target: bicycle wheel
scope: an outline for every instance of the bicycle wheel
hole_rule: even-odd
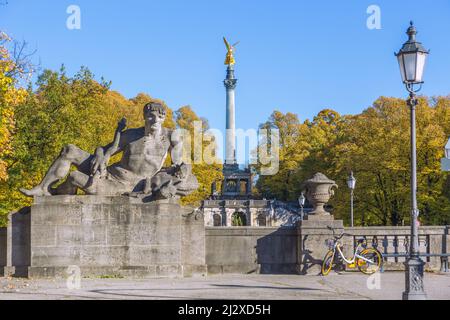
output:
[[[327,275],[329,274],[332,268],[334,257],[334,251],[330,250],[331,251],[328,251],[323,260],[322,267],[322,275],[326,276]]]
[[[378,250],[377,250],[373,248],[367,248],[369,249],[365,249],[359,254],[366,259],[370,261],[367,261],[360,258],[357,258],[356,262],[359,270],[363,273],[366,274],[372,274],[376,272],[380,269],[382,263],[382,259],[381,255]]]

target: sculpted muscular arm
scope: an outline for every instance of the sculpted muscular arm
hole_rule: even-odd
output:
[[[106,168],[109,161],[110,157],[119,152],[122,151],[123,147],[128,143],[129,134],[126,132],[130,130],[124,130],[127,124],[125,118],[122,118],[119,122],[115,132],[114,139],[111,143],[103,147],[99,147],[96,149],[94,157],[91,162],[91,175],[96,175],[98,172],[102,177],[106,172]]]
[[[170,139],[170,145],[169,149],[171,157],[172,163],[172,165],[180,165],[183,161],[183,145],[182,141],[183,135],[179,132],[181,131],[174,130],[169,133]]]

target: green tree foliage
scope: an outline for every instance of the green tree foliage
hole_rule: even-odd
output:
[[[131,99],[127,99],[117,92],[109,90],[109,83],[96,81],[93,74],[86,68],[82,67],[78,73],[73,76],[68,76],[63,66],[59,71],[44,70],[39,76],[34,91],[31,87],[20,92],[21,98],[14,99],[15,107],[8,115],[15,117],[7,122],[15,126],[2,126],[1,129],[8,129],[8,141],[4,143],[10,152],[4,152],[1,159],[4,164],[4,173],[8,175],[8,179],[0,179],[0,219],[0,224],[4,223],[6,214],[31,204],[32,199],[24,196],[17,190],[21,187],[30,188],[40,182],[52,162],[65,144],[74,144],[92,154],[98,145],[105,145],[112,140],[118,120],[123,117],[127,118],[129,128],[143,126],[142,108],[145,104],[151,101],[161,102],[166,109],[167,114],[164,126],[172,129],[176,127],[172,110],[162,101],[141,93]],[[185,203],[197,203],[208,195],[206,191],[209,181],[217,176],[217,168],[200,165],[194,167],[194,171],[198,176],[202,189],[190,198],[184,199]],[[177,116],[178,120],[182,126],[189,127],[188,123],[183,121],[183,116]],[[122,155],[118,154],[111,159],[110,164],[118,161]],[[166,165],[170,163],[169,155]],[[10,133],[14,128],[14,136]]]
[[[232,222],[231,220],[232,226],[244,226],[244,223],[242,215],[238,213],[234,213],[232,216]]]
[[[215,145],[214,139],[209,140],[201,138],[206,136],[209,128],[208,121],[199,117],[192,109],[190,106],[183,106],[176,111],[175,116],[177,128],[186,130],[190,137],[190,154],[184,155],[190,158],[193,163],[192,169],[195,176],[197,177],[199,184],[198,190],[182,199],[184,204],[192,204],[199,205],[201,200],[206,199],[210,194],[211,188],[211,184],[215,181],[221,180],[223,177],[221,169],[223,167],[216,162],[212,164],[207,164],[202,157],[205,156],[205,149],[211,144]],[[197,120],[199,124],[199,131],[195,135],[202,139],[198,145],[194,145],[194,124]],[[200,156],[199,161],[195,158],[194,153]]]
[[[317,172],[321,172],[337,182],[340,188],[330,202],[336,217],[349,221],[349,191],[345,182],[351,169],[358,180],[355,192],[355,225],[400,225],[409,223],[410,207],[410,130],[409,121],[410,113],[405,101],[401,99],[381,97],[359,115],[349,116],[342,116],[334,111],[327,109],[320,112],[312,121],[306,120],[300,124],[297,116],[289,113],[285,114],[275,111],[264,125],[279,128],[280,132],[280,170],[276,176],[262,176],[258,179],[257,187],[262,196],[295,202],[301,191],[303,182]],[[443,148],[450,133],[450,97],[439,97],[431,99],[420,98],[417,110],[417,135],[418,199],[422,224],[448,224],[450,220],[450,183],[447,173],[440,171],[440,160],[443,156]]]
[[[17,84],[22,80],[26,79],[27,76],[31,76],[31,67],[29,62],[26,57],[22,54],[25,44],[19,44],[15,42],[6,34],[0,31],[0,181],[5,181],[8,179],[6,158],[13,152],[12,145],[12,140],[15,129],[14,115],[16,106],[24,101],[27,93],[23,88],[17,88]]]
[[[301,126],[298,119],[297,115],[290,113],[284,114],[278,111],[273,112],[268,121],[259,127],[269,130],[274,127],[279,130],[280,141],[279,158],[280,165],[279,172],[275,175],[260,176],[257,182],[257,188],[264,197],[282,199],[289,199],[294,197],[296,190],[292,189],[292,178],[295,171],[299,168],[299,164],[305,155],[300,152],[297,152],[296,148],[299,143],[300,131]]]
[[[0,185],[0,210],[2,214],[19,208],[30,203],[30,199],[25,197],[18,192],[19,187],[31,188],[35,184],[39,183],[48,168],[63,146],[69,143],[76,144],[86,151],[93,152],[96,144],[106,144],[115,131],[112,124],[120,115],[118,110],[105,110],[104,98],[108,89],[104,84],[100,84],[93,80],[93,75],[84,67],[73,77],[67,77],[63,66],[59,72],[46,70],[38,77],[36,91],[29,90],[26,100],[15,108],[15,114],[16,132],[12,143],[14,152],[8,157],[8,173],[10,178],[7,182]]]
[[[142,93],[131,99],[127,99],[117,92],[109,90],[109,83],[98,82],[87,68],[82,68],[75,76],[68,76],[63,66],[58,72],[46,70],[39,76],[34,89],[30,86],[28,90],[16,89],[17,73],[10,73],[15,69],[6,49],[0,47],[2,56],[0,75],[0,157],[0,225],[7,213],[30,204],[31,200],[18,192],[19,187],[30,188],[39,182],[63,146],[71,142],[92,153],[98,145],[104,145],[112,140],[117,122],[123,115],[127,118],[129,127],[142,126],[142,106],[149,101],[160,101],[168,111],[164,127],[186,129],[191,137],[191,150],[189,156],[194,160],[193,171],[200,183],[200,188],[194,193],[183,199],[183,203],[197,204],[209,195],[211,183],[222,179],[221,165],[203,163],[204,150],[215,144],[214,139],[204,140],[200,143],[200,159],[194,157],[195,151],[193,140],[195,121],[200,121],[200,132],[203,138],[208,129],[208,122],[195,114],[191,107],[185,105],[174,113],[164,102]],[[280,166],[277,175],[260,176],[257,182],[257,191],[264,197],[295,202],[302,189],[302,182],[317,172],[322,172],[339,184],[340,188],[330,202],[335,216],[348,222],[349,202],[349,193],[346,182],[349,171],[353,170],[357,179],[355,194],[355,225],[399,225],[409,223],[410,165],[410,144],[409,111],[404,99],[381,97],[359,115],[343,116],[330,109],[323,110],[312,119],[301,122],[296,114],[275,111],[261,128],[278,128],[280,135]],[[450,133],[450,97],[439,97],[429,99],[421,97],[417,109],[418,198],[422,224],[450,224],[450,180],[447,173],[440,171],[440,160],[443,156],[443,148]],[[110,162],[117,161],[121,155],[116,155]],[[262,168],[255,166],[257,171]]]

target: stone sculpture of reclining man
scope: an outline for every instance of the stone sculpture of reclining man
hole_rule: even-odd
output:
[[[87,194],[110,196],[128,194],[139,194],[156,195],[160,198],[171,198],[186,195],[197,189],[198,183],[189,165],[181,163],[181,140],[168,129],[162,126],[166,115],[164,107],[158,103],[147,103],[143,109],[145,127],[124,130],[126,126],[126,120],[122,119],[119,123],[114,136],[114,141],[106,146],[97,148],[93,156],[74,145],[66,145],[51,166],[40,184],[30,190],[20,189],[21,192],[28,196],[46,196],[60,194],[76,194],[78,188],[82,190]],[[122,159],[111,166],[107,166],[111,156],[123,151]],[[162,168],[165,159],[170,151],[173,164],[171,168]],[[67,179],[57,187],[52,189],[52,185],[65,178]],[[78,170],[70,172],[71,165],[75,166]]]

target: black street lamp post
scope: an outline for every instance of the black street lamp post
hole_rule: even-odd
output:
[[[417,187],[416,158],[416,140],[415,117],[415,110],[417,103],[416,93],[420,90],[423,83],[422,79],[426,58],[429,52],[423,47],[421,43],[416,41],[416,36],[417,32],[412,21],[407,31],[409,39],[396,55],[399,63],[402,79],[410,96],[407,101],[410,111],[411,141],[411,236],[409,257],[405,263],[406,270],[405,281],[405,291],[403,294],[403,300],[422,300],[427,298],[423,286],[423,268],[424,264],[419,255],[418,228],[417,220],[419,213],[417,205],[416,191]]]

